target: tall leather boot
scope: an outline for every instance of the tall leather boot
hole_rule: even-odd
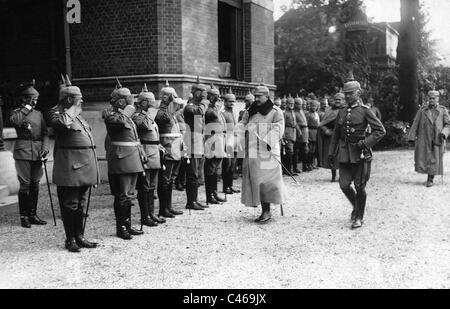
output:
[[[218,176],[217,174],[213,174],[211,177],[211,187],[213,191],[212,193],[215,200],[219,202],[219,203],[223,203],[227,201],[226,199],[219,196],[218,191]],[[232,175],[231,176],[232,178]]]
[[[159,217],[170,218],[175,218],[175,214],[174,216],[168,209],[168,204],[169,200],[168,193],[168,187],[164,185],[165,186],[161,185],[158,187],[159,205]]]
[[[77,253],[80,252],[80,248],[77,244],[76,239],[75,233],[76,235],[75,228],[75,217],[76,215],[74,210],[63,207],[61,207],[61,215],[65,232],[66,236],[65,247],[69,252]]]
[[[79,208],[74,214],[74,218],[75,234],[76,244],[81,248],[85,248],[92,249],[97,247],[98,243],[88,241],[88,240],[84,238],[83,231],[83,222],[85,217],[83,212],[83,208]]]
[[[196,184],[187,182],[186,185],[186,192],[187,200],[186,209],[197,210],[204,210],[204,208],[200,206],[196,203],[197,193],[197,188]]]
[[[166,222],[166,220],[165,219],[158,216],[154,214],[155,205],[154,194],[154,190],[151,190],[147,192],[148,198],[148,210],[150,218],[155,222],[161,224]]]
[[[262,223],[268,222],[268,221],[272,219],[272,217],[270,207],[270,203],[262,203],[261,205],[262,209],[262,213],[260,217],[259,218],[255,220],[255,222]]]
[[[361,228],[363,224],[363,220],[365,211],[367,195],[366,193],[358,193],[356,197],[356,218],[352,226],[353,229]]]
[[[148,204],[149,203],[148,198],[148,192],[142,190],[138,190],[138,192],[137,197],[140,210],[141,218],[141,225],[145,226],[154,227],[158,225],[149,215],[149,211]]]
[[[130,234],[133,236],[139,236],[144,234],[144,232],[139,230],[134,229],[131,224],[131,210],[132,204],[131,200],[128,200],[124,202],[124,206],[123,208],[125,220],[124,219],[125,226],[129,234]]]
[[[331,182],[336,182],[337,173],[338,172],[334,169],[331,170],[332,173],[332,177]]]
[[[168,188],[167,197],[168,197],[167,210],[172,214],[176,216],[178,215],[182,215],[183,213],[182,211],[178,211],[174,209],[173,210],[172,203],[173,185],[172,183],[171,183]]]
[[[353,207],[351,215],[351,222],[355,221],[356,217],[356,191],[351,187],[347,188],[349,189],[342,189],[342,191],[349,201]]]
[[[120,202],[119,198],[116,197],[114,201],[114,209],[116,220],[116,236],[124,240],[131,240],[132,238],[131,234],[128,231],[126,227],[123,207]]]
[[[198,191],[199,185],[194,183],[193,185],[192,183],[192,187],[194,199],[194,204],[199,207],[204,208],[209,208],[208,206],[203,204],[198,201]]]
[[[19,191],[18,196],[19,211],[20,215],[21,226],[25,228],[31,228],[31,224],[29,218],[29,195],[27,192],[23,192]]]
[[[207,204],[220,204],[218,200],[216,200],[213,194],[213,180],[214,182],[212,175],[205,175],[205,186],[206,200]]]
[[[428,175],[427,184],[426,182],[426,187],[433,187],[434,183],[433,180],[434,182],[434,178],[435,176],[433,175]]]
[[[30,188],[29,203],[29,216],[30,224],[35,225],[45,225],[48,223],[45,221],[40,219],[37,215],[37,208],[39,193],[39,184],[32,184]]]

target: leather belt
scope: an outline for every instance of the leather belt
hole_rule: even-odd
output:
[[[81,150],[92,149],[96,149],[96,146],[57,146],[56,149],[69,150]]]
[[[141,144],[144,145],[158,145],[161,143],[158,141],[145,141],[141,140]]]
[[[312,126],[308,126],[309,129],[318,129],[318,127]]]
[[[141,145],[141,143],[139,142],[118,142],[112,141],[111,144],[113,146],[130,147],[136,147]]]
[[[162,133],[164,134],[160,134],[160,138],[177,138],[182,137],[182,134],[178,133]]]

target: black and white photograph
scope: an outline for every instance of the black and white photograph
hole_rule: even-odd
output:
[[[150,300],[163,291],[169,305],[249,305],[255,307],[280,304],[282,290],[450,289],[450,160],[446,154],[450,147],[450,0],[0,0],[0,289],[57,289],[61,290],[148,289],[156,292]]]

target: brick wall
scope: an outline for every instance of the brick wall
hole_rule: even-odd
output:
[[[254,3],[245,3],[244,8],[244,23],[245,27],[244,36],[245,60],[245,80],[247,81],[260,82],[261,78],[267,84],[274,84],[274,31],[273,12]]]
[[[158,54],[157,43],[157,1],[129,0],[97,0],[93,1],[82,1],[81,24],[74,24],[70,26],[71,32],[71,44],[73,77],[89,77],[142,74],[152,74],[158,72],[157,59]]]
[[[198,75],[209,77],[218,77],[219,70],[218,65],[218,30],[217,11],[218,13],[217,1],[206,0],[182,0],[182,11],[183,59],[183,74]]]
[[[182,7],[181,2],[187,2],[182,0],[157,0],[157,17],[158,23],[157,27],[158,41],[158,72],[166,74],[177,74],[182,73]]]

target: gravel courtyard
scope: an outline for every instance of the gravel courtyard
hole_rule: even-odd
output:
[[[285,216],[281,218],[279,207],[273,206],[275,220],[268,224],[259,225],[252,222],[260,210],[241,206],[238,195],[228,196],[229,202],[221,206],[215,206],[204,212],[187,213],[156,228],[145,228],[146,234],[127,242],[116,238],[112,201],[106,184],[94,191],[86,233],[87,239],[100,241],[101,247],[95,250],[83,250],[81,254],[71,254],[63,249],[64,234],[61,219],[53,228],[46,187],[41,187],[40,215],[50,223],[44,227],[34,227],[30,230],[20,228],[18,214],[0,214],[0,288],[260,288],[450,288],[450,175],[445,176],[443,186],[439,176],[436,187],[428,189],[423,186],[427,176],[416,174],[413,169],[413,151],[376,152],[368,189],[368,206],[363,229],[352,231],[349,224],[350,206],[341,193],[338,184],[329,182],[330,176],[328,170],[318,170],[311,173],[303,173],[297,178],[301,185],[296,186],[290,178],[284,178],[290,196],[284,208]],[[175,208],[184,209],[185,193],[175,191]],[[139,218],[138,207],[133,207],[133,222],[136,227]],[[445,169],[450,172],[450,160],[446,160]],[[204,186],[199,195],[204,199]]]

